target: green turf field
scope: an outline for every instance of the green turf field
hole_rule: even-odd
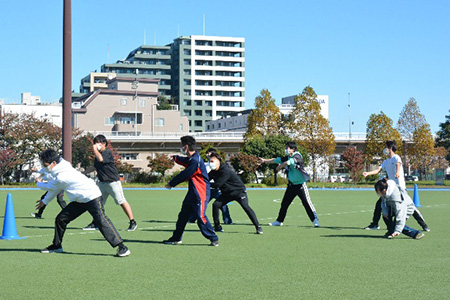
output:
[[[31,218],[35,201],[43,194],[39,191],[2,191],[0,193],[0,220],[2,225],[7,192],[12,192],[18,235],[28,237],[23,240],[0,240],[0,299],[406,299],[450,299],[450,240],[447,229],[450,212],[450,191],[420,191],[421,211],[432,230],[420,241],[401,236],[393,240],[382,239],[385,230],[372,231],[361,229],[370,223],[376,195],[373,191],[312,190],[310,194],[320,219],[321,228],[314,229],[297,197],[291,206],[283,227],[271,227],[266,224],[275,220],[284,190],[249,190],[249,201],[263,227],[264,235],[257,235],[248,218],[237,203],[229,206],[235,225],[224,225],[225,233],[219,233],[219,247],[210,247],[198,230],[197,225],[187,224],[182,245],[161,245],[162,240],[170,237],[186,191],[180,190],[126,190],[125,194],[132,207],[139,227],[135,232],[126,232],[128,222],[120,207],[114,205],[113,199],[108,199],[106,211],[132,252],[127,258],[114,258],[115,252],[98,232],[85,232],[80,229],[92,220],[87,213],[70,224],[65,236],[62,254],[42,254],[38,251],[52,243],[54,217],[60,209],[55,200],[51,203],[40,220]],[[420,229],[412,217],[407,224]],[[206,213],[211,220],[211,206]]]

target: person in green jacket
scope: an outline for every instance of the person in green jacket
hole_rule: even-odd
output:
[[[278,163],[277,172],[285,167],[288,175],[288,185],[283,198],[277,219],[273,222],[268,224],[271,226],[282,226],[289,207],[295,197],[299,196],[306,211],[310,219],[313,223],[315,227],[320,227],[315,207],[311,201],[306,183],[310,178],[308,174],[304,169],[302,155],[297,150],[296,142],[290,142],[286,143],[285,152],[286,156],[269,159],[260,158],[260,163]]]

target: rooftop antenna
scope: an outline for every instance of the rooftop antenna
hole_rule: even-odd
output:
[[[144,28],[144,45],[146,45],[146,31]]]
[[[203,14],[203,34],[205,37],[206,33],[206,27],[205,14]]]

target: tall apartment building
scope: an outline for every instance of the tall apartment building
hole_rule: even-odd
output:
[[[245,109],[245,38],[206,36],[190,36],[176,38],[173,43],[163,46],[157,46],[143,45],[129,53],[126,59],[118,61],[112,64],[105,64],[101,66],[101,73],[92,73],[81,80],[80,92],[84,93],[91,92],[104,86],[107,80],[116,76],[142,79],[159,79],[159,93],[173,100],[174,104],[178,105],[182,115],[189,117],[190,132],[204,132],[206,121],[218,119],[230,113],[241,111]]]

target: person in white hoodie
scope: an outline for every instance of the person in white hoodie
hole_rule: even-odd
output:
[[[383,217],[386,221],[388,227],[388,231],[384,236],[390,239],[394,238],[402,233],[414,239],[420,239],[424,236],[421,232],[406,225],[406,221],[414,212],[415,205],[404,188],[397,184],[394,180],[384,178],[375,184],[375,190],[382,200],[381,206],[383,213]]]
[[[100,190],[93,180],[88,178],[80,172],[74,169],[70,163],[59,156],[56,151],[49,149],[41,153],[40,158],[44,167],[46,167],[51,176],[49,182],[42,182],[39,178],[37,181],[37,186],[42,189],[48,191],[47,195],[37,204],[37,208],[39,209],[54,199],[61,190],[65,191],[69,198],[70,202],[57,216],[55,220],[55,232],[53,242],[51,245],[40,251],[43,253],[58,253],[63,252],[62,243],[63,238],[67,225],[72,221],[87,211],[92,215],[102,234],[112,247],[118,247],[117,256],[123,257],[129,255],[130,251],[123,243],[122,239],[111,221],[105,214]]]

